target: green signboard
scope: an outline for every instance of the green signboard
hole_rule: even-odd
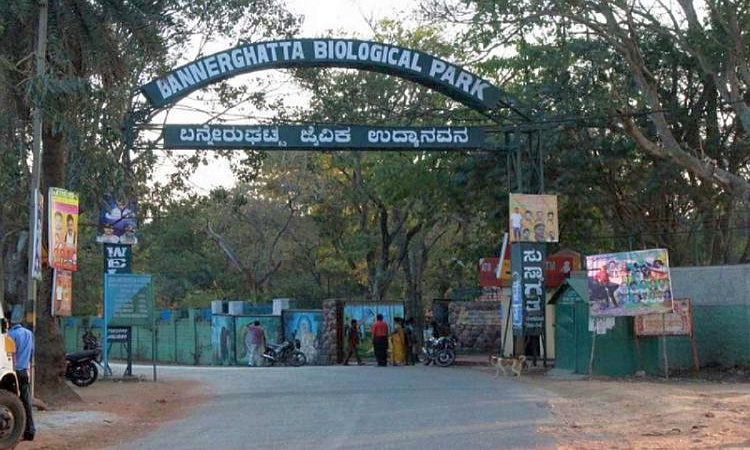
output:
[[[134,274],[104,274],[105,323],[114,326],[132,326],[136,325],[151,326],[153,321],[154,301],[152,279],[150,275]]]
[[[238,149],[242,148],[292,150],[340,149],[395,150],[471,150],[489,148],[487,127],[390,127],[329,125],[323,126],[313,125],[291,126],[261,125],[232,126],[224,125],[186,125],[164,125],[164,148],[169,149]]]
[[[458,101],[478,110],[493,110],[501,106],[510,107],[514,102],[500,89],[478,76],[444,60],[415,50],[376,42],[347,39],[290,39],[246,44],[205,56],[165,74],[140,88],[152,107],[158,108],[174,102],[194,91],[208,85],[240,74],[269,69],[301,67],[344,67],[379,72],[401,77],[434,89]]]

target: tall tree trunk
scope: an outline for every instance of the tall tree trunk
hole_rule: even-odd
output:
[[[65,361],[65,351],[62,336],[57,321],[51,314],[52,270],[47,270],[44,274],[43,280],[37,294],[36,309],[37,313],[35,334],[36,344],[36,361],[35,384],[38,397],[43,397],[49,401],[62,398],[78,398],[76,394],[70,389],[64,381]],[[64,187],[66,160],[66,153],[62,134],[53,132],[49,123],[44,126],[43,138],[42,179],[42,189],[45,193],[49,187]],[[48,229],[45,222],[43,234]]]

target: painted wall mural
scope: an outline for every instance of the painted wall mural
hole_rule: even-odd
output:
[[[282,341],[281,326],[281,318],[277,316],[263,315],[265,316],[234,316],[236,333],[235,332],[236,364],[247,365],[248,361],[248,354],[245,342],[245,331],[248,325],[252,324],[256,320],[260,321],[260,326],[264,329],[266,338],[266,343],[279,343]]]
[[[282,310],[283,335],[284,339],[290,341],[297,339],[300,341],[300,349],[305,355],[307,359],[307,364],[311,365],[320,363],[320,350],[322,338],[323,322],[323,315],[321,310]]]
[[[382,314],[385,322],[388,324],[389,330],[393,330],[394,324],[393,319],[396,317],[404,317],[404,307],[403,303],[349,303],[344,305],[344,316],[343,320],[344,330],[344,336],[347,335],[349,325],[352,319],[356,319],[358,323],[360,338],[359,350],[361,355],[370,357],[373,356],[373,351],[371,327],[375,320],[377,314]]]
[[[235,358],[235,349],[233,344],[233,337],[235,333],[234,324],[234,316],[220,315],[213,315],[211,318],[211,339],[213,354],[213,365],[230,365],[234,364]]]
[[[260,321],[266,335],[266,341],[273,344],[281,341],[281,317],[266,315],[256,316],[211,315],[211,338],[213,358],[213,364],[220,365],[247,365],[247,352],[244,340],[246,327],[256,320]]]

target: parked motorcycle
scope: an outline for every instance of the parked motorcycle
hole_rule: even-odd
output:
[[[427,340],[422,348],[423,358],[423,362],[426,366],[433,362],[440,367],[446,367],[454,364],[456,356],[455,349],[457,343],[455,337],[444,337],[446,336],[437,338],[432,337]]]
[[[66,371],[65,375],[75,386],[84,387],[91,385],[98,379],[99,371],[96,363],[101,361],[101,347],[98,340],[91,330],[87,330],[82,337],[84,345],[84,351],[66,354]]]
[[[268,364],[272,366],[276,364],[289,365],[296,367],[302,366],[306,364],[306,357],[304,353],[299,350],[300,346],[300,341],[296,338],[293,342],[285,341],[280,344],[267,344],[266,349],[262,356],[266,360]]]
[[[99,349],[87,350],[66,354],[66,368],[65,377],[78,387],[85,387],[91,385],[97,380],[99,373],[97,366],[95,362],[101,353]]]

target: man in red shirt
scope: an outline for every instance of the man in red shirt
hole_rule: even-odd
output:
[[[388,325],[383,320],[382,314],[377,314],[376,319],[372,326],[373,342],[373,346],[376,359],[378,366],[387,366],[388,333]]]

